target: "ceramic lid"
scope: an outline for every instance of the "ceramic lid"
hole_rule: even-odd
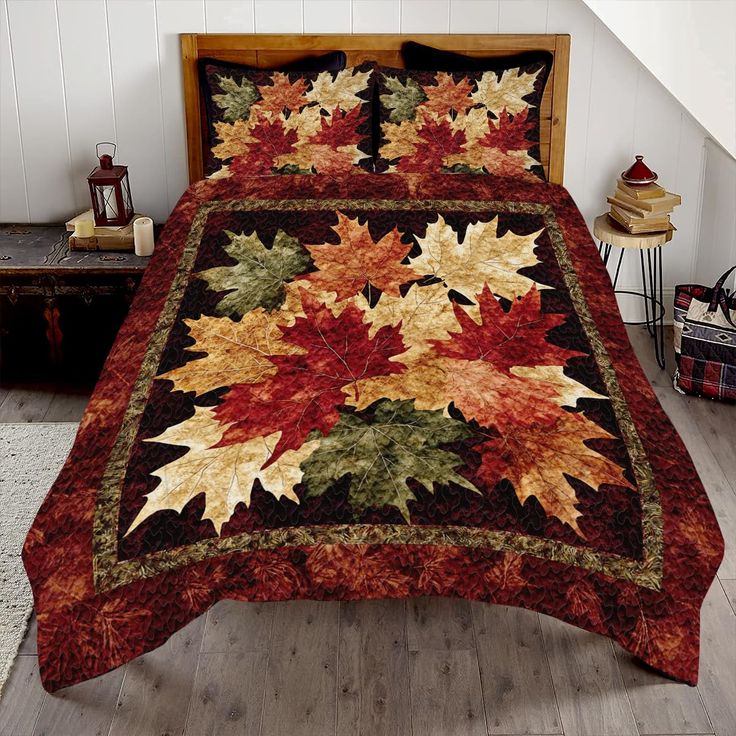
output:
[[[621,178],[628,184],[633,185],[643,185],[652,183],[656,181],[659,176],[654,172],[644,163],[642,155],[636,155],[634,164],[621,174]]]

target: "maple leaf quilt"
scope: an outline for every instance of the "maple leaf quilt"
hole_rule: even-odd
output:
[[[690,683],[697,681],[700,606],[724,552],[722,538],[708,499],[679,437],[657,402],[629,344],[608,278],[580,214],[562,187],[493,176],[367,174],[339,179],[318,176],[223,178],[196,183],[181,199],[167,225],[82,421],[72,453],[29,532],[23,554],[36,601],[40,674],[51,691],[105,672],[159,645],[218,600],[351,599],[445,595],[531,608],[611,638],[658,670]]]

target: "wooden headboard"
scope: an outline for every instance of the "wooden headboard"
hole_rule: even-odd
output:
[[[372,59],[386,66],[404,67],[400,50],[405,41],[412,40],[435,47],[474,56],[506,55],[533,50],[546,50],[552,53],[554,60],[553,68],[545,89],[541,107],[541,134],[540,149],[541,161],[549,181],[561,184],[563,180],[570,36],[565,34],[474,35],[454,34],[385,35],[381,34],[338,35],[181,34],[189,175],[190,183],[203,178],[203,159],[208,146],[207,131],[197,69],[197,59],[204,57],[225,61],[242,63],[261,68],[274,68],[307,55],[323,53],[330,50],[345,50],[349,67]]]

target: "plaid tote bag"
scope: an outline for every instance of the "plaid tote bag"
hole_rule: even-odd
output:
[[[736,400],[736,295],[729,294],[724,285],[730,274],[736,270],[736,265],[724,273],[712,288],[699,285],[680,285],[676,287],[674,315],[674,343],[677,366],[674,378],[674,386],[679,392],[732,401]]]

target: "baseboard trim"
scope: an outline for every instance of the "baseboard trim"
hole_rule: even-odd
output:
[[[644,321],[645,317],[644,301],[635,297],[624,294],[617,294],[617,300],[622,319],[626,322]],[[664,324],[671,325],[673,322],[673,315],[675,287],[667,287],[662,290],[663,301],[665,308]],[[618,290],[632,291],[641,293],[641,284],[628,286],[620,284],[616,286]]]

